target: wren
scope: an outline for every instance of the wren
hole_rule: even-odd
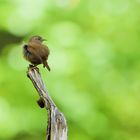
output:
[[[36,36],[32,36],[29,40],[28,43],[23,46],[23,52],[24,58],[28,61],[33,65],[36,66],[40,64],[43,64],[43,67],[46,67],[50,72],[50,68],[47,61],[48,59],[48,55],[49,57],[50,52],[49,48],[45,45],[44,46],[43,41],[44,41],[46,40],[41,37],[37,35]]]

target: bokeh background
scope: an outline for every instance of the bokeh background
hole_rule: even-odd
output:
[[[40,35],[48,40],[44,43],[49,46],[51,53],[48,61],[52,71],[49,72],[41,66],[39,66],[43,79],[51,96],[60,109],[65,115],[67,119],[69,130],[68,134],[69,140],[140,140],[140,0],[0,0],[0,140],[45,140],[47,121],[47,114],[46,110],[41,110],[36,103],[39,97],[30,80],[26,77],[26,73],[28,64],[22,57],[22,45],[27,42],[29,37],[33,35]]]

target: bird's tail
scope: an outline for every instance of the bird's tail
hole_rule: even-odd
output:
[[[43,67],[46,67],[48,70],[49,72],[51,70],[47,62],[48,61],[44,61],[43,63]]]

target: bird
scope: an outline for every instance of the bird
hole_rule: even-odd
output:
[[[44,46],[43,41],[47,40],[45,38],[44,40],[41,36],[37,35],[35,35],[31,37],[30,38],[28,42],[28,43],[23,45],[23,54],[24,58],[28,61],[34,66],[36,67],[37,65],[42,64],[43,64],[43,67],[46,67],[48,70],[49,71],[51,70],[48,64],[47,59],[48,61],[48,57],[50,53],[50,52],[49,48],[45,45]]]

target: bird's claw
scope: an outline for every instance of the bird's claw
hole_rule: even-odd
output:
[[[28,70],[35,70],[33,69],[37,70],[38,74],[39,72],[39,68],[34,65],[29,64]]]

